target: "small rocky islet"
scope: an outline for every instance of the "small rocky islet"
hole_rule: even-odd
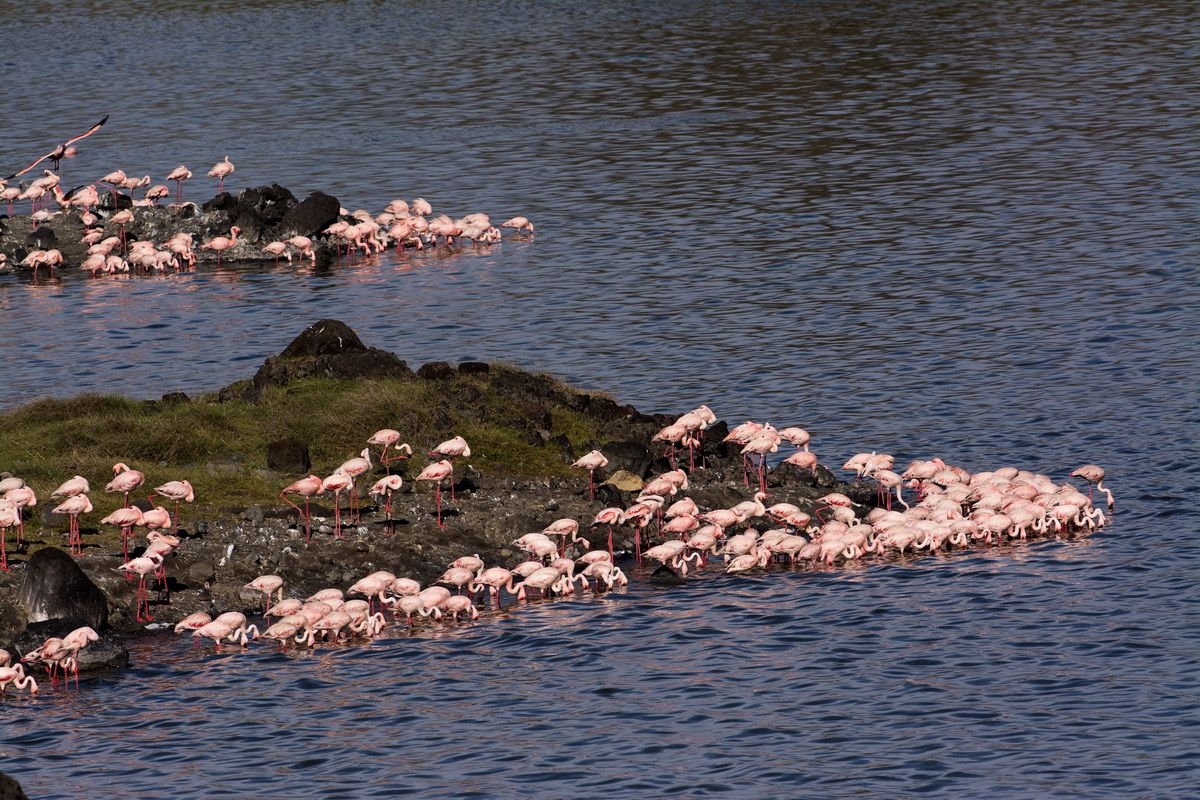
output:
[[[680,417],[645,414],[601,394],[578,391],[550,377],[495,364],[430,362],[414,371],[394,354],[364,345],[354,331],[337,320],[323,320],[306,329],[278,356],[267,359],[254,376],[216,392],[217,402],[252,402],[269,388],[319,376],[354,381],[384,376],[434,384],[467,378],[476,386],[488,386],[511,400],[508,419],[523,420],[526,443],[550,454],[560,467],[541,477],[458,464],[453,477],[453,496],[438,513],[433,486],[411,480],[430,459],[424,454],[437,442],[414,442],[411,463],[373,464],[359,492],[394,468],[405,476],[388,515],[374,498],[362,497],[361,521],[347,523],[336,536],[330,496],[313,498],[311,537],[291,504],[282,499],[233,508],[217,497],[201,497],[181,508],[171,530],[180,541],[166,561],[166,591],[151,594],[152,630],[168,627],[195,613],[262,612],[263,594],[247,585],[262,575],[281,575],[287,596],[303,598],[328,587],[345,590],[370,573],[387,572],[431,586],[459,557],[477,555],[485,565],[511,567],[530,558],[516,540],[567,518],[579,522],[580,533],[602,549],[607,526],[587,529],[603,508],[633,508],[646,487],[670,472],[688,477],[687,488],[669,501],[689,497],[698,509],[723,510],[760,502],[756,490],[765,489],[776,513],[755,512],[722,531],[727,537],[744,528],[773,528],[817,541],[805,520],[833,502],[850,518],[892,503],[877,480],[840,480],[825,465],[799,467],[793,458],[763,472],[760,483],[725,421],[714,419],[688,436],[670,436]],[[127,658],[120,638],[148,633],[136,610],[138,583],[118,569],[127,558],[113,532],[75,558],[65,551],[67,519],[51,512],[52,500],[25,524],[25,544],[10,556],[11,572],[0,573],[0,643],[19,658],[46,640],[87,624],[103,634],[78,655],[81,671],[121,667]],[[309,465],[308,442],[292,439],[276,441],[245,464],[209,464],[210,469],[253,469],[265,474],[281,489],[310,471],[333,471],[337,463]],[[1030,521],[1016,529],[992,531],[1000,544],[1037,536],[1085,533],[1103,522],[1103,513],[1091,508],[1067,516],[1065,524]],[[592,438],[579,441],[551,433],[553,417],[566,409],[587,419]],[[636,527],[616,526],[617,564],[629,568]],[[593,448],[603,452],[608,463],[589,474],[569,466]],[[687,563],[669,557],[654,579],[676,581]],[[864,553],[838,548],[807,564],[815,568]],[[169,480],[170,467],[147,468],[147,487]],[[677,537],[646,526],[644,547]],[[483,394],[446,394],[446,402],[473,403]],[[1046,490],[1079,491],[1037,475]],[[143,535],[132,541],[129,557],[140,555],[146,543]],[[98,531],[85,522],[83,540],[94,540]],[[194,402],[177,394],[153,403]],[[662,440],[665,433],[693,453]],[[941,541],[932,550],[951,549],[955,544]],[[363,443],[375,431],[363,429]],[[964,533],[958,545],[971,544]]]

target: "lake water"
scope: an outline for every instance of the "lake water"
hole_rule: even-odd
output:
[[[109,123],[62,166],[67,186],[119,169],[159,179],[180,162],[196,172],[184,194],[206,200],[216,188],[203,174],[227,153],[237,166],[228,189],[278,182],[301,196],[318,189],[377,213],[392,197],[427,197],[438,211],[531,217],[538,230],[491,247],[395,254],[326,269],[246,264],[155,278],[96,280],[68,269],[52,282],[0,274],[1,407],[89,390],[145,397],[210,390],[248,375],[315,319],[334,316],[410,362],[501,359],[609,393],[646,411],[683,412],[704,401],[732,424],[748,418],[804,426],[827,466],[865,449],[892,452],[899,462],[938,455],[975,471],[1010,464],[1064,478],[1084,461],[1104,464],[1119,507],[1112,524],[1091,538],[826,570],[783,570],[738,580],[710,572],[673,589],[636,580],[620,594],[542,603],[448,629],[286,657],[264,646],[222,654],[167,636],[135,642],[129,671],[1,704],[0,763],[33,797],[442,796],[1193,797],[1200,778],[1197,431],[1200,427],[1196,61],[1200,13],[1188,2],[917,4],[913,3],[374,3],[90,2],[51,15],[0,2],[5,82],[0,151],[6,174],[109,113]]]

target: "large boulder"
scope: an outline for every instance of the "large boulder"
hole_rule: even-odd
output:
[[[365,346],[354,331],[341,321],[325,319],[313,324],[299,335],[279,356],[267,359],[255,375],[250,386],[242,395],[245,399],[253,399],[267,386],[284,385],[293,380],[317,376],[341,379],[393,377],[412,377],[413,373],[405,362],[392,353]],[[223,390],[221,397],[227,396]]]
[[[337,220],[341,207],[340,202],[335,198],[323,192],[318,191],[311,194],[301,202],[289,208],[280,220],[273,232],[274,239],[282,240],[297,235],[312,237]]]
[[[29,559],[23,581],[18,592],[18,600],[26,609],[28,622],[32,623],[61,618],[78,618],[99,631],[108,621],[108,604],[105,595],[93,581],[82,571],[69,554],[55,547],[48,547],[35,552]]]

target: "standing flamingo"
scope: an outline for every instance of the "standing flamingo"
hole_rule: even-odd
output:
[[[335,536],[340,539],[344,538],[341,526],[340,497],[341,492],[353,485],[353,479],[347,474],[337,471],[322,481],[322,492],[333,491],[335,502],[334,512],[335,520]]]
[[[184,181],[192,177],[192,173],[185,165],[180,165],[167,174],[166,180],[171,181],[175,181],[177,185],[176,198],[176,202],[182,202],[182,186]]]
[[[1114,498],[1112,492],[1108,489],[1102,486],[1102,481],[1105,476],[1105,470],[1098,465],[1092,464],[1086,464],[1074,470],[1071,474],[1072,477],[1079,477],[1091,484],[1089,487],[1089,500],[1091,500],[1093,495],[1093,488],[1106,494],[1107,498],[1107,504],[1110,509],[1114,507]]]
[[[137,603],[135,613],[136,622],[152,621],[150,614],[148,596],[146,585],[146,576],[155,571],[162,565],[164,558],[159,554],[155,553],[148,556],[144,556],[129,560],[116,569],[125,572],[131,577],[135,573],[140,576],[137,592]],[[143,607],[146,615],[142,616]]]
[[[68,543],[73,555],[82,555],[82,543],[79,524],[79,516],[84,513],[90,513],[94,510],[92,504],[87,494],[81,493],[69,497],[53,509],[52,513],[67,515],[69,520]]]
[[[204,249],[212,251],[217,254],[217,266],[220,267],[221,259],[221,253],[232,248],[236,243],[241,230],[238,226],[232,226],[230,230],[230,237],[218,236],[200,245],[200,249]]]
[[[124,494],[124,507],[129,508],[129,493],[134,490],[146,480],[143,472],[132,469],[123,463],[118,463],[113,466],[114,479],[105,486],[105,493],[120,492]]]
[[[460,457],[468,459],[471,455],[471,451],[469,446],[465,439],[461,436],[456,436],[451,439],[443,442],[428,452],[429,457],[441,456],[445,459],[453,460]],[[452,501],[456,499],[454,485],[453,481],[451,481],[451,491]]]
[[[589,487],[590,499],[595,500],[594,470],[606,467],[609,463],[607,458],[598,449],[594,449],[571,464],[571,467],[585,469],[589,472]]]
[[[335,471],[349,476],[351,480],[350,485],[350,493],[352,522],[357,523],[361,521],[356,484],[355,483],[356,478],[368,472],[372,468],[369,446],[361,451],[359,456],[348,460],[339,466]]]
[[[369,491],[371,495],[377,497],[382,494],[385,498],[385,507],[384,505],[385,516],[390,532],[392,520],[392,494],[400,489],[403,484],[402,478],[398,475],[389,475],[376,481]]]
[[[222,162],[217,162],[207,174],[210,177],[216,177],[218,180],[218,192],[224,191],[223,186],[224,178],[235,171],[235,167],[226,154]]]
[[[270,609],[271,594],[278,592],[279,600],[282,601],[283,597],[283,591],[282,587],[284,582],[283,578],[277,575],[260,575],[242,588],[251,589],[264,593],[264,617]]]
[[[594,518],[590,526],[603,525],[608,525],[608,538],[607,543],[609,558],[611,561],[613,557],[613,525],[619,525],[625,523],[625,513],[623,509],[615,507],[609,507],[601,510]]]
[[[120,527],[122,536],[124,557],[128,562],[128,541],[132,533],[132,527],[143,525],[143,514],[141,510],[135,507],[127,506],[116,510],[101,520],[101,524],[111,524]]]
[[[17,530],[17,543],[19,547],[23,542],[23,508],[32,508],[37,505],[37,498],[33,489],[28,486],[23,486],[8,491],[4,496],[16,506],[18,519]]]
[[[441,482],[447,478],[452,478],[453,466],[449,460],[444,459],[429,465],[416,476],[415,481],[435,481],[435,487],[437,510],[437,523],[439,528],[444,527],[441,514]]]
[[[397,444],[401,438],[401,434],[393,429],[381,429],[373,434],[366,442],[370,445],[382,445],[380,461],[386,468],[392,461],[406,459],[412,455],[412,447],[406,443]],[[395,455],[389,459],[388,455],[388,447],[396,444]]]
[[[10,572],[7,562],[5,545],[8,528],[15,526],[20,518],[20,512],[15,503],[6,499],[0,499],[0,571]]]
[[[194,501],[194,493],[192,485],[186,480],[168,482],[154,489],[155,493],[175,502],[175,517],[177,525],[179,524],[179,505],[181,501],[190,503]]]
[[[310,541],[311,533],[311,517],[309,507],[310,498],[324,491],[324,482],[319,476],[310,475],[291,484],[283,489],[279,495],[300,514],[305,524],[306,542]],[[287,494],[297,494],[305,498],[305,506],[302,512],[299,506],[287,499]]]

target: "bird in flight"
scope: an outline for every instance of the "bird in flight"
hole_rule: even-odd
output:
[[[108,114],[105,117],[82,134],[67,140],[33,162],[23,169],[8,176],[3,180],[10,180],[26,173],[46,159],[50,159],[53,163],[53,169],[57,172],[59,168],[59,162],[64,158],[72,157],[75,153],[74,143],[91,135],[107,122]]]

